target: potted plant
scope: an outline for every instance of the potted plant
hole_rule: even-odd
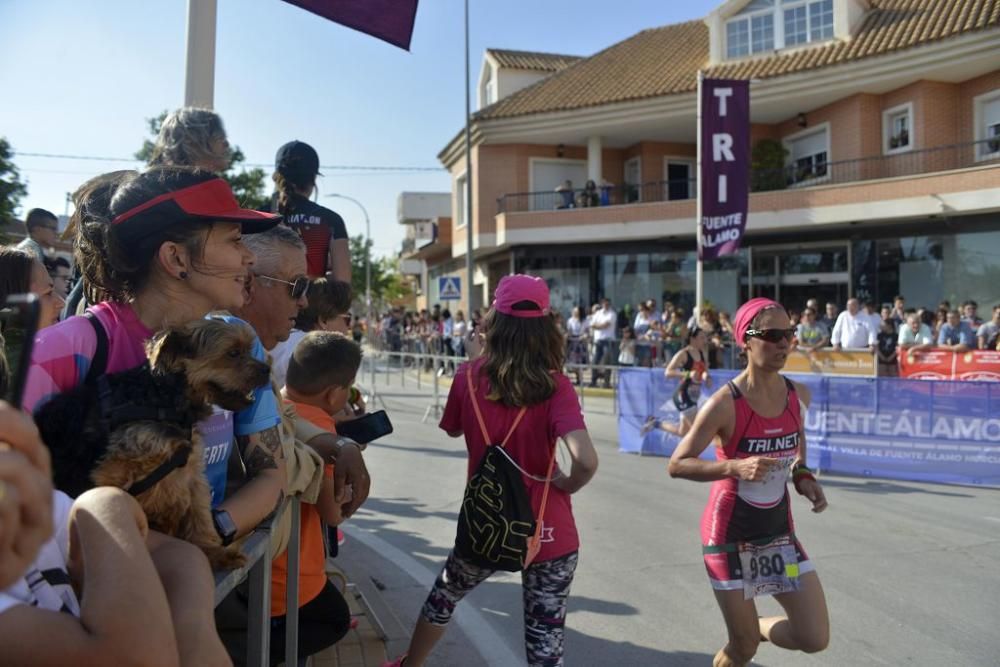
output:
[[[788,155],[788,151],[781,142],[773,139],[762,139],[755,144],[751,152],[751,191],[755,192],[784,189],[787,185],[785,174],[785,161]]]

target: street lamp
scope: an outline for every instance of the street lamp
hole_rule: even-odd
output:
[[[372,304],[371,293],[371,272],[370,259],[371,249],[370,222],[368,213],[364,206],[356,199],[347,195],[337,194],[328,194],[327,197],[344,199],[352,202],[358,206],[364,214],[366,230],[365,236],[366,240],[365,245],[365,270],[366,284],[365,291],[367,327],[370,342],[370,337],[372,329],[372,317],[371,308]]]

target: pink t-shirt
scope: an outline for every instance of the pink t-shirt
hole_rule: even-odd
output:
[[[556,373],[557,388],[552,397],[543,403],[528,407],[522,420],[504,448],[527,473],[543,478],[546,476],[551,455],[557,439],[573,431],[586,428],[577,396],[568,378],[560,373]],[[479,359],[461,365],[457,370],[439,426],[446,432],[463,432],[469,454],[468,475],[473,475],[487,449],[471,402],[465,367],[471,362],[477,398],[489,436],[498,443],[505,437],[519,410],[487,399],[488,380],[479,374],[485,360]],[[541,550],[536,560],[545,561],[563,556],[580,548],[569,495],[551,485],[543,521]],[[537,518],[545,483],[523,477]]]
[[[53,396],[72,390],[83,383],[97,349],[97,339],[92,325],[83,316],[74,316],[38,332],[35,339],[31,366],[29,370],[21,407],[33,414],[40,405]],[[108,338],[107,374],[123,371],[142,365],[146,360],[145,343],[154,334],[141,322],[130,305],[104,302],[90,308],[104,327]]]

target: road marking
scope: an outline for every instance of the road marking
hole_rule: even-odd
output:
[[[452,622],[461,628],[487,665],[498,667],[504,667],[523,663],[523,656],[515,654],[490,625],[480,612],[467,603],[452,617]],[[429,593],[438,573],[427,568],[397,547],[368,531],[342,526],[341,529],[352,538],[357,540],[394,564],[417,582],[426,586]]]

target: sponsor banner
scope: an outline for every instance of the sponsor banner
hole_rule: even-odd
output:
[[[936,380],[955,380],[1000,382],[1000,352],[991,350],[974,350],[958,353],[947,350],[932,350],[917,352],[910,352],[899,356],[900,377],[913,379]]]
[[[873,377],[877,374],[875,355],[867,350],[847,350],[835,351],[831,349],[820,349],[810,354],[800,350],[794,350],[789,353],[785,366],[785,371],[791,373],[806,373],[824,375],[839,375]]]
[[[700,231],[701,239],[699,259],[710,259],[738,253],[747,220],[749,191],[748,178],[750,167],[750,112],[749,81],[742,80],[703,79],[701,83],[701,120],[700,145],[701,167],[698,182],[701,211]]]
[[[823,471],[900,480],[1000,487],[1000,383],[969,381],[926,381],[897,378],[869,378],[787,374],[810,388],[813,399],[805,420],[808,464]],[[679,418],[671,399],[676,382],[665,379],[661,369],[622,369],[618,391],[620,452],[670,456],[680,439],[656,427],[641,432],[649,417],[668,423],[677,423]],[[714,386],[703,388],[702,403],[736,375],[735,371],[715,370],[710,372]],[[714,459],[714,446],[709,446],[701,458]]]

